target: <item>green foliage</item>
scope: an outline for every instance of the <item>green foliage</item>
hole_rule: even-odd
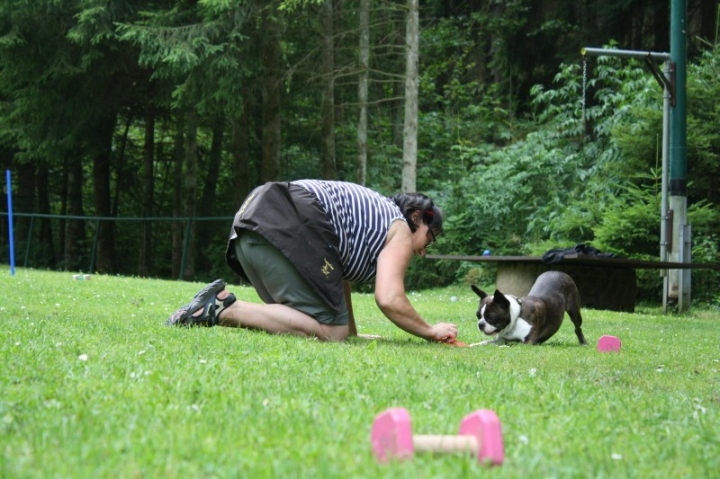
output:
[[[634,43],[663,44],[656,22],[665,7],[654,5],[629,13],[626,2],[599,9],[600,2],[516,2],[431,2],[421,9],[420,115],[418,121],[418,189],[432,194],[447,214],[446,233],[436,247],[440,253],[477,254],[488,248],[495,254],[538,254],[552,247],[586,242],[632,257],[657,257],[662,94],[660,87],[641,63],[610,57],[587,58],[587,88],[585,92],[578,44],[613,34],[619,45]],[[322,2],[299,0],[260,3],[241,0],[202,0],[198,2],[108,2],[104,0],[40,0],[33,2],[5,2],[0,5],[0,162],[11,169],[30,164],[24,187],[37,193],[43,186],[32,183],[33,170],[49,174],[47,208],[52,214],[68,211],[66,161],[80,157],[84,176],[82,213],[90,213],[98,200],[91,179],[101,146],[111,161],[108,196],[113,197],[112,215],[141,215],[145,129],[149,116],[154,117],[154,214],[177,214],[186,193],[176,190],[174,162],[184,155],[184,117],[189,108],[198,114],[198,187],[201,192],[213,138],[210,128],[224,118],[221,161],[214,205],[217,214],[231,214],[242,192],[264,179],[258,165],[263,154],[262,80],[270,67],[284,85],[280,105],[282,179],[319,176],[321,88],[329,79],[321,73],[318,43],[326,32],[319,13]],[[381,2],[372,5],[368,135],[368,185],[388,195],[398,191],[400,183],[405,10],[403,3]],[[688,202],[705,213],[693,217],[694,256],[717,262],[720,146],[719,122],[720,74],[718,46],[704,44],[705,52],[688,64]],[[350,2],[337,7],[333,25],[336,160],[339,179],[355,181],[357,146],[357,3]],[[427,269],[413,265],[408,275],[408,285],[447,284],[477,274],[467,265],[434,264]],[[269,67],[263,46],[269,37],[280,46],[280,61]],[[122,226],[115,232],[123,253],[139,240]],[[113,140],[99,146],[98,125],[115,124]],[[157,251],[158,274],[166,274],[168,254]],[[263,18],[273,18],[278,31],[265,32]],[[153,240],[169,252],[171,237]],[[223,245],[224,230],[212,241]],[[219,271],[214,262],[203,274]],[[711,281],[703,281],[711,298]]]
[[[219,108],[232,115],[242,108],[241,95],[243,80],[248,74],[247,66],[241,61],[246,51],[246,42],[253,23],[253,6],[244,1],[216,1],[203,1],[191,8],[181,5],[171,6],[167,9],[143,10],[133,21],[120,23],[117,27],[117,34],[120,40],[139,48],[138,65],[152,69],[152,79],[172,81],[175,85],[172,93],[174,106],[194,105],[202,111],[216,112]]]
[[[634,252],[635,257],[658,250],[660,224],[658,198],[650,192],[645,191],[633,185],[628,185],[621,194],[616,197],[607,199],[601,222],[594,228],[596,247],[605,251],[623,254]]]
[[[662,124],[662,90],[653,77],[634,62],[600,56],[588,76],[588,91],[583,99],[581,68],[576,65],[563,65],[555,78],[556,88],[549,89],[539,85],[532,89],[533,118],[525,126],[526,134],[515,136],[508,145],[456,144],[453,149],[467,173],[445,184],[451,196],[446,206],[448,239],[441,247],[447,253],[478,254],[489,248],[495,254],[541,254],[550,249],[588,242],[601,250],[639,259],[657,259],[659,253],[661,184],[660,143]],[[718,219],[716,203],[707,203],[702,199],[715,196],[718,168],[714,151],[718,151],[716,126],[720,121],[714,93],[720,86],[715,53],[707,54],[698,67],[696,87],[689,88],[690,95],[701,97],[689,114],[688,131],[692,130],[693,152],[688,161],[691,169],[689,191],[689,218],[693,225],[694,245],[705,245],[701,257],[716,263]],[[713,272],[698,272],[697,297],[709,298],[717,294],[703,288],[710,283],[702,277]],[[657,281],[643,282],[641,297],[657,299]]]

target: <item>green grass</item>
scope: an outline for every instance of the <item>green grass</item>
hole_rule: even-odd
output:
[[[397,329],[382,316],[370,295],[353,296],[360,332],[384,335],[383,341],[352,340],[335,344],[229,328],[172,329],[162,326],[167,316],[196,293],[201,284],[94,275],[90,281],[73,281],[72,274],[19,269],[13,277],[5,269],[0,277],[0,310],[3,326],[0,342],[0,478],[328,477],[332,478],[551,477],[603,478],[718,477],[720,466],[720,322],[716,313],[694,309],[691,314],[662,316],[660,309],[646,308],[633,314],[584,310],[584,330],[591,347],[579,347],[568,319],[559,333],[543,346],[457,348],[424,342]],[[416,433],[454,434],[463,415],[481,408],[493,409],[502,421],[506,458],[505,465],[490,469],[463,455],[418,455],[411,461],[378,465],[370,451],[369,432],[375,414],[395,405],[409,409]],[[484,339],[475,327],[476,296],[467,288],[458,287],[410,294],[411,300],[429,321],[454,321],[460,328],[459,340],[470,343]],[[602,334],[618,335],[623,341],[620,353],[598,353],[593,345]],[[251,288],[232,287],[240,298],[257,301]]]

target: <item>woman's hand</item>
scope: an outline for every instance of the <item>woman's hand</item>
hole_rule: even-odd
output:
[[[457,336],[458,332],[457,326],[453,324],[449,323],[438,323],[431,327],[434,335],[434,336],[431,340],[446,342],[451,342],[455,340]]]

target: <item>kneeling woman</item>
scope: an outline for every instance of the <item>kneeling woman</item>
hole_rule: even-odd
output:
[[[167,321],[168,325],[217,325],[257,329],[272,333],[302,335],[327,340],[341,340],[356,333],[348,283],[375,280],[374,294],[377,305],[386,317],[405,332],[432,341],[453,341],[458,333],[455,325],[442,322],[432,325],[426,322],[409,302],[404,289],[404,276],[413,255],[425,255],[427,248],[442,231],[442,212],[427,196],[417,193],[399,194],[389,198],[365,187],[348,182],[313,180],[300,180],[289,182],[271,182],[257,188],[246,198],[235,217],[227,249],[227,260],[230,267],[254,287],[264,304],[241,301],[225,289],[223,280],[217,280],[203,288],[190,303],[177,310]]]

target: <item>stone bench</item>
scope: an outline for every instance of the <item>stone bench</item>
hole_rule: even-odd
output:
[[[553,270],[565,272],[573,278],[580,292],[583,307],[605,310],[634,312],[637,293],[637,280],[636,269],[654,269],[659,270],[705,268],[720,269],[720,264],[696,263],[680,263],[638,260],[579,254],[566,254],[559,263],[545,264],[540,256],[470,256],[448,255],[426,255],[426,259],[439,260],[454,260],[493,263],[497,265],[496,288],[505,293],[521,297],[527,295],[536,278],[543,272]]]

